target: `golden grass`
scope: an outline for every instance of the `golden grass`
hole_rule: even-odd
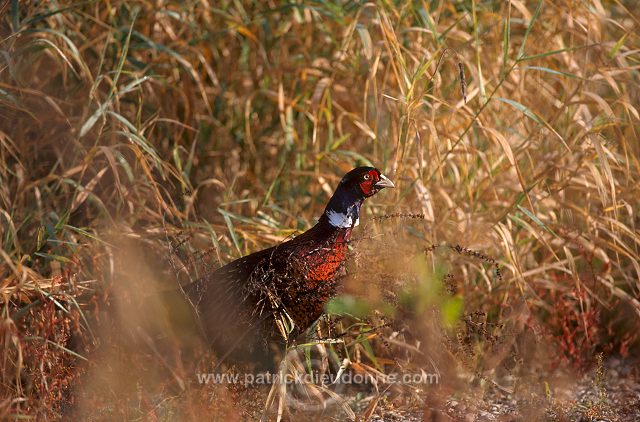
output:
[[[172,369],[163,381],[171,393],[141,381],[136,404],[126,403],[126,397],[101,398],[101,412],[129,419],[157,417],[159,403],[169,402],[184,419],[203,413],[237,414],[233,405],[214,405],[179,362],[162,360],[145,345],[124,347],[109,359],[102,353],[121,314],[114,303],[123,283],[121,249],[131,241],[159,262],[167,259],[167,238],[189,235],[187,255],[204,250],[209,268],[273,243],[312,225],[342,174],[357,164],[371,163],[388,173],[399,188],[367,202],[358,243],[352,289],[371,281],[400,285],[411,278],[431,279],[424,268],[434,268],[457,293],[445,297],[459,331],[453,342],[453,374],[474,373],[493,386],[508,354],[521,358],[534,335],[545,339],[544,368],[570,363],[576,370],[588,368],[597,352],[626,355],[640,346],[637,326],[640,315],[640,223],[639,62],[639,16],[633,1],[389,2],[280,2],[245,1],[7,2],[0,5],[0,302],[2,309],[2,369],[0,417],[55,418],[77,410],[81,376],[112,359]],[[406,338],[396,338],[391,328],[365,346],[356,334],[344,347],[356,369],[386,359],[402,360],[422,335],[437,335],[417,322]],[[390,245],[405,253],[412,277],[390,263],[364,271],[376,248]],[[483,261],[445,246],[478,251],[500,263],[500,277]],[[488,359],[492,336],[509,338],[496,359]],[[423,219],[371,219],[393,213],[423,213]],[[420,313],[400,295],[400,306],[414,310],[398,318],[413,321]],[[371,416],[384,395],[378,394],[358,416]],[[162,275],[161,287],[169,287],[176,277]],[[396,342],[388,351],[381,346],[383,336]],[[385,302],[370,296],[370,311]],[[431,344],[426,355],[445,353]],[[508,337],[500,324],[520,334]],[[130,268],[132,280],[142,270]],[[479,323],[485,331],[469,331]],[[463,315],[455,310],[464,301]]]

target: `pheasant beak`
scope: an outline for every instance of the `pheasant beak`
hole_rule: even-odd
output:
[[[395,188],[395,186],[393,182],[388,178],[382,174],[380,174],[380,179],[379,181],[375,183],[374,187],[379,190],[379,189],[386,188]]]

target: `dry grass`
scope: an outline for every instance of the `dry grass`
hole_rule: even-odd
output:
[[[2,359],[0,418],[34,417],[52,419],[77,413],[98,418],[159,419],[260,415],[265,398],[252,390],[198,386],[188,356],[202,354],[196,345],[183,352],[177,334],[160,349],[140,334],[139,295],[177,283],[168,261],[167,238],[189,237],[187,257],[201,250],[212,267],[311,227],[340,176],[356,164],[371,163],[387,172],[399,188],[367,203],[347,286],[352,295],[334,302],[333,310],[362,316],[334,352],[350,358],[349,372],[429,371],[435,364],[447,380],[436,393],[378,385],[378,392],[361,392],[359,402],[345,391],[342,412],[365,419],[394,402],[401,410],[438,411],[465,391],[475,398],[495,389],[520,397],[542,397],[543,406],[520,407],[520,414],[565,406],[559,392],[576,374],[589,370],[597,353],[626,356],[638,350],[640,310],[640,218],[640,114],[640,16],[633,1],[515,1],[311,2],[240,1],[0,2],[0,287]],[[420,213],[422,218],[371,218],[396,213]],[[371,266],[380,250],[397,252]],[[477,415],[479,399],[461,411]],[[424,323],[442,318],[444,327]],[[535,378],[531,365],[547,374]],[[385,325],[369,336],[367,328]]]

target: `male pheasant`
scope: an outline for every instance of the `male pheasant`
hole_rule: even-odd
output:
[[[394,184],[377,169],[372,167],[358,167],[347,173],[341,180],[318,223],[303,234],[283,243],[238,259],[220,268],[185,287],[185,292],[197,312],[206,338],[223,358],[232,353],[242,358],[261,359],[265,356],[265,345],[280,334],[285,338],[292,338],[308,329],[322,314],[324,305],[337,292],[341,268],[346,259],[349,242],[353,228],[358,225],[361,206],[365,199],[374,195],[384,188],[393,188]]]

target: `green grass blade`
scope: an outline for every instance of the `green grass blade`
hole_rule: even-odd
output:
[[[563,76],[571,78],[580,79],[584,79],[576,75],[570,73],[559,71],[545,67],[539,66],[525,66],[521,68],[527,70],[537,70],[556,75]]]
[[[531,56],[526,56],[521,58],[518,62],[528,61],[531,60],[548,57],[554,55],[562,53],[576,51],[584,48],[588,48],[598,46],[601,44],[595,43],[593,44],[586,45],[575,47],[569,47],[561,49],[554,50],[547,52],[542,53]]]
[[[243,254],[240,245],[239,241],[235,232],[233,224],[231,220],[231,215],[227,212],[219,208],[218,207],[218,212],[222,215],[229,231],[232,241],[238,252],[241,256]]]
[[[476,0],[472,0],[472,15],[474,31],[475,46],[476,60],[478,76],[478,84],[480,93],[481,105],[486,104],[487,98],[483,75],[482,72],[480,49],[480,43],[478,31],[478,24],[477,13]]]
[[[529,23],[525,33],[523,37],[523,40],[521,45],[517,57],[517,61],[524,57],[525,52],[525,48],[528,37],[537,19],[543,4],[544,0],[540,0]]]
[[[512,1],[508,0],[506,17],[504,25],[503,42],[503,59],[502,76],[505,77],[507,71],[508,65],[508,57],[510,40],[511,26],[511,19],[510,15],[511,9],[511,2]]]

